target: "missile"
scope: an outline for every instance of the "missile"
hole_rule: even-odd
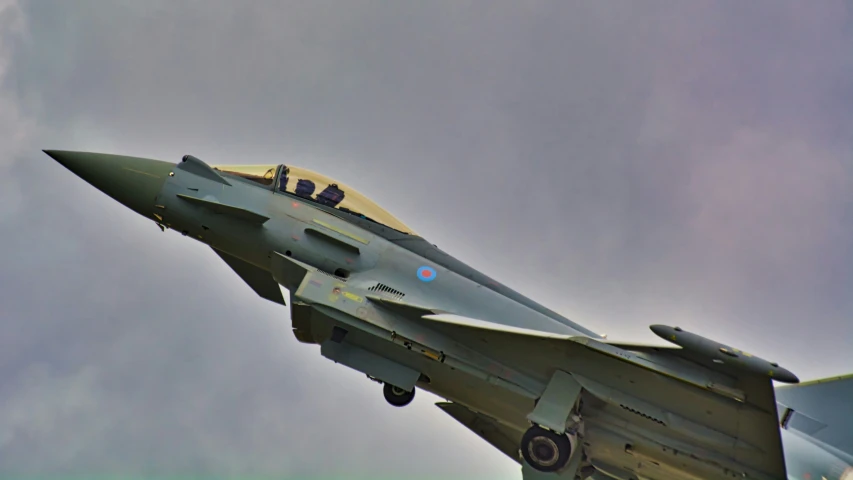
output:
[[[649,328],[658,336],[681,347],[686,351],[697,356],[707,358],[715,364],[726,365],[739,370],[749,372],[756,375],[765,376],[777,381],[785,383],[799,383],[798,377],[786,369],[781,367],[777,363],[768,361],[738,349],[729,346],[683,330],[679,327],[673,327],[662,325],[653,325]]]

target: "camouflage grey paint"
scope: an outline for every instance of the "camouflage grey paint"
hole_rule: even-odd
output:
[[[833,463],[825,469],[828,480],[850,474],[842,454],[802,433],[778,428],[786,410],[777,411],[769,378],[755,375],[760,362],[751,360],[729,365],[704,365],[691,356],[690,344],[713,349],[716,343],[700,338],[677,349],[608,345],[597,335],[489,279],[423,240],[286,194],[276,193],[240,178],[221,174],[189,155],[176,165],[143,159],[76,152],[46,151],[49,155],[98,188],[145,217],[210,246],[263,298],[287,304],[272,286],[286,286],[295,336],[304,343],[318,344],[323,355],[378,380],[429,390],[451,401],[441,408],[508,455],[532,419],[549,406],[535,402],[555,389],[556,373],[566,372],[583,388],[580,396],[562,407],[567,411],[582,407],[583,422],[566,419],[566,429],[582,434],[584,457],[572,457],[579,474],[623,478],[731,478],[780,479],[786,475],[780,442],[785,441],[790,472],[806,472],[816,457]],[[573,478],[575,473],[543,474],[524,466],[525,478]],[[416,273],[421,266],[433,267],[437,275],[430,283],[419,280]],[[471,322],[487,321],[485,328]]]
[[[789,475],[793,478],[819,478],[853,480],[853,374],[840,377],[830,378],[803,383],[799,385],[781,386],[776,389],[776,398],[779,404],[780,416],[783,427],[783,440],[785,444]]]
[[[188,162],[181,162],[165,183],[157,201],[163,224],[195,239],[266,269],[274,252],[291,252],[292,257],[329,273],[344,268],[354,275],[349,285],[366,288],[381,281],[406,294],[406,303],[429,305],[440,305],[442,309],[477,318],[484,318],[509,325],[519,324],[521,317],[526,328],[553,332],[596,335],[591,332],[541,307],[534,310],[527,305],[535,303],[527,299],[522,303],[497,291],[501,287],[488,284],[491,280],[439,251],[422,239],[390,241],[376,232],[361,228],[366,221],[340,213],[334,214],[318,205],[288,194],[274,193],[237,177],[227,177],[230,186],[199,175],[182,167]],[[240,207],[270,217],[262,226],[214,212],[181,199],[178,194]],[[427,263],[435,263],[437,279],[427,284],[417,279],[416,271]],[[359,241],[349,238],[335,230],[355,231]],[[359,250],[357,254],[339,244],[350,244]],[[310,235],[311,230],[324,235]],[[386,236],[389,228],[382,227]],[[405,248],[393,248],[402,244]]]

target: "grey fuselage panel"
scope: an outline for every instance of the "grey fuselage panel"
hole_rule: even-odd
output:
[[[372,221],[340,211],[328,206],[312,202],[310,206],[324,211],[360,228],[371,232],[394,244],[426,259],[499,294],[586,335],[600,339],[600,335],[566,318],[521,294],[503,285],[441,250],[436,246],[420,236],[406,234]],[[307,200],[285,192],[283,194],[302,202]]]

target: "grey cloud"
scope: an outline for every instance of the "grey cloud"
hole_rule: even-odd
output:
[[[175,160],[187,152],[216,163],[294,163],[325,172],[361,189],[443,249],[585,325],[629,341],[653,341],[648,323],[676,323],[779,361],[805,378],[844,373],[850,366],[851,198],[851,29],[843,1],[805,7],[799,2],[644,2],[640,4],[535,2],[249,2],[206,1],[173,2],[27,2],[0,10],[0,174],[0,233],[6,254],[0,261],[0,471],[57,473],[106,472],[158,473],[371,475],[518,478],[517,468],[432,407],[425,395],[404,412],[386,408],[375,385],[292,340],[285,311],[258,299],[208,250],[175,234],[163,234],[38,153],[41,148],[96,150]]]
[[[34,134],[35,126],[21,111],[16,97],[9,95],[0,95],[0,158],[8,159],[20,153],[22,145],[26,144]],[[12,67],[12,46],[16,39],[25,34],[25,28],[23,16],[20,10],[14,2],[6,0],[0,3],[0,82],[5,84],[8,79],[6,74]],[[11,216],[17,212],[21,206],[22,196],[18,185],[13,182],[0,180],[0,186],[4,192],[3,200],[0,204],[0,221]],[[11,160],[0,161],[0,177],[6,177],[10,172]]]

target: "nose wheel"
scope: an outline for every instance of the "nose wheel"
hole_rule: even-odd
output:
[[[411,403],[415,395],[415,389],[408,391],[387,383],[385,383],[383,389],[384,396],[387,402],[393,406],[398,407],[402,407]]]
[[[565,434],[561,435],[535,425],[528,429],[522,438],[521,445],[521,453],[525,461],[534,469],[543,472],[556,472],[565,467],[571,457],[572,449],[571,441]]]

